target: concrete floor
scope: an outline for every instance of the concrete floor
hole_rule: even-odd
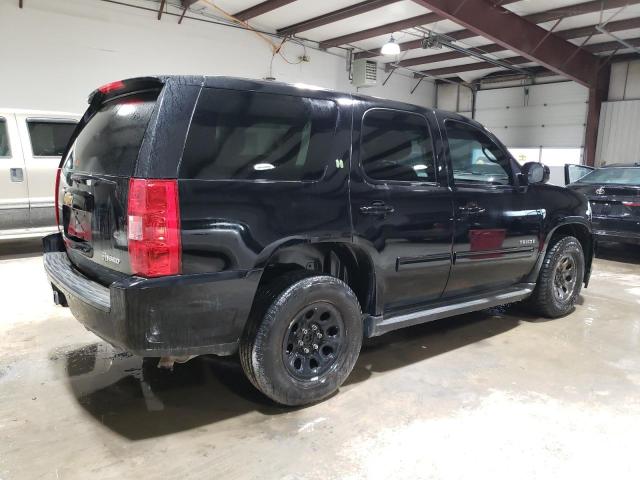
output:
[[[172,376],[164,376],[135,357],[117,353],[74,321],[67,309],[53,306],[35,243],[28,243],[0,246],[0,479],[207,478],[308,479],[487,478],[497,479],[560,478],[640,478],[640,464],[637,458],[640,430],[640,247],[610,246],[596,262],[592,283],[572,315],[556,321],[540,321],[512,308],[480,312],[388,334],[366,345],[353,373],[337,395],[320,405],[290,411],[270,404],[252,389],[233,360],[201,357],[177,368]]]

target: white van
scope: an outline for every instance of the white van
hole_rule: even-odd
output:
[[[0,109],[0,240],[40,236],[56,230],[54,195],[56,173],[63,151],[81,115],[68,113],[10,109]]]

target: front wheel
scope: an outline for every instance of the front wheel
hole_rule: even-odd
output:
[[[317,275],[301,278],[294,276],[282,278],[259,293],[250,321],[240,346],[240,358],[245,373],[254,386],[277,403],[290,406],[297,406],[317,402],[333,394],[346,379],[355,365],[361,347],[363,330],[361,310],[355,294],[344,282],[331,276]]]
[[[569,314],[574,308],[575,302],[581,290],[584,277],[585,265],[584,255],[581,244],[574,236],[564,236],[550,247],[545,256],[533,294],[526,302],[532,311],[548,318],[556,318]]]

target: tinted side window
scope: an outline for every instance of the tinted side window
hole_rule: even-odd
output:
[[[374,180],[389,181],[417,181],[436,182],[435,165],[432,142],[426,121],[422,116],[400,111],[380,109],[374,109],[365,113],[363,120],[361,146],[361,163],[367,176]]]
[[[28,120],[27,123],[32,149],[33,155],[49,157],[61,156],[76,126],[76,122],[60,122],[44,121]]]
[[[7,128],[6,119],[0,117],[0,157],[11,157],[11,152]]]
[[[445,126],[448,139],[450,157],[453,169],[453,176],[457,183],[464,182],[497,185],[509,185],[511,168],[509,159],[502,149],[491,140],[487,135],[477,128],[456,121],[446,121]]]
[[[329,157],[337,119],[337,107],[333,101],[284,95],[217,89],[204,89],[201,95],[191,124],[180,170],[180,178],[205,179],[277,180],[289,181],[316,180],[321,178],[329,162],[333,161]]]
[[[129,176],[133,175],[139,151],[143,141],[145,133],[157,100],[158,92],[151,92],[142,94],[129,95],[106,103],[92,116],[76,138],[74,146],[67,161],[70,169],[81,172]]]

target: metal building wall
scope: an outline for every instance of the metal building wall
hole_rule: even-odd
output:
[[[616,163],[624,163],[628,164],[640,162],[640,100],[627,100],[623,101],[606,102],[602,104],[601,116],[599,125],[598,144],[596,152],[596,165]]]

